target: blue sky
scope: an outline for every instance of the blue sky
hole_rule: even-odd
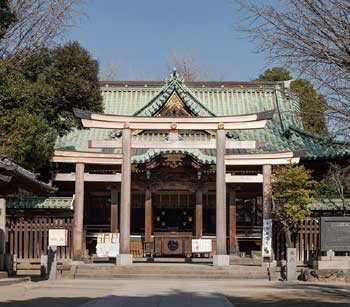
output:
[[[77,40],[99,60],[102,71],[108,62],[117,63],[120,67],[119,79],[132,79],[163,80],[167,75],[166,62],[171,54],[189,55],[196,58],[197,65],[209,73],[209,78],[215,80],[252,80],[267,67],[264,55],[255,51],[257,47],[234,31],[234,27],[243,16],[232,0],[132,0],[87,0],[84,10],[86,16],[80,17],[76,24],[67,35],[65,39]]]

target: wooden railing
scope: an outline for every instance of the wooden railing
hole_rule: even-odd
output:
[[[319,219],[308,219],[310,220],[305,220],[299,223],[297,232],[292,235],[292,239],[293,245],[297,251],[297,259],[298,263],[307,264],[316,259],[319,252],[320,246],[320,230]],[[273,248],[275,252],[276,261],[285,260],[286,256],[285,237],[281,225],[275,223],[273,230]]]
[[[46,216],[40,217],[16,217],[8,216],[6,222],[6,243],[7,253],[17,257],[17,259],[40,259],[41,255],[47,255],[48,241],[48,230],[54,228],[63,228],[68,229],[68,245],[65,247],[58,247],[57,254],[58,259],[71,259],[71,245],[73,217],[50,217]]]

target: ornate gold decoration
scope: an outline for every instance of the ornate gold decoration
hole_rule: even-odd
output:
[[[174,91],[166,102],[162,108],[156,115],[158,117],[164,116],[165,117],[177,117],[192,116],[190,112],[189,112],[184,104],[181,99],[175,91]]]

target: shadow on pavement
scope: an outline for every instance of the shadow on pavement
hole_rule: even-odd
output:
[[[14,300],[3,302],[2,302],[0,297],[0,306],[3,307],[11,306],[12,307],[40,307],[38,306],[47,307],[45,306],[54,307],[73,307],[78,306],[92,300],[91,298],[85,297],[41,297],[39,298],[33,298],[26,300]]]
[[[56,307],[60,306],[67,307],[79,306],[86,307],[123,307],[127,306],[162,307],[183,307],[187,306],[202,307],[233,307],[222,294],[212,293],[195,293],[180,291],[174,291],[168,294],[131,296],[115,295],[109,295],[94,299],[83,297],[63,298],[65,297],[45,297],[30,299],[24,301],[14,300],[2,303],[0,301],[0,307],[34,307],[41,306]]]
[[[341,285],[315,284],[295,283],[276,283],[271,285],[271,291],[268,291],[268,288],[263,291],[257,290],[254,294],[254,289],[251,289],[250,296],[243,293],[236,294],[232,293],[225,295],[235,307],[246,306],[265,306],[288,307],[319,307],[342,306],[350,307],[350,285],[344,287]]]
[[[48,297],[28,298],[26,301],[21,299],[4,302],[0,302],[0,307],[35,307],[40,306],[57,307],[61,306],[66,307],[73,307],[77,306],[90,307],[112,307],[131,306],[158,307],[192,306],[197,307],[233,307],[225,299],[222,294],[205,292],[201,293],[193,293],[185,291],[173,291],[169,293],[162,293],[151,295],[123,295],[113,294],[94,299],[90,297],[65,297],[60,293],[61,297]],[[233,289],[226,293],[226,297],[235,307],[248,306],[306,307],[350,306],[350,287],[343,288],[339,286],[311,284],[290,284],[282,283],[280,284],[272,284],[263,290],[259,287],[254,292],[254,286],[247,285],[247,289],[241,290]],[[192,291],[189,287],[188,291]]]

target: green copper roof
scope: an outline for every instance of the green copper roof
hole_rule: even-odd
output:
[[[215,116],[213,112],[206,107],[197,99],[189,88],[184,84],[184,80],[174,71],[172,75],[166,80],[166,84],[159,91],[146,105],[132,115],[137,116],[152,116],[156,114],[165,104],[168,100],[173,92],[176,92],[183,102],[186,107],[191,111],[194,116]]]
[[[154,116],[164,105],[174,90],[194,116],[218,116],[248,114],[275,109],[273,119],[269,121],[264,129],[232,131],[227,133],[227,137],[239,140],[259,140],[260,148],[255,150],[232,150],[231,153],[277,152],[281,151],[304,150],[303,159],[313,159],[349,156],[350,150],[348,145],[335,143],[330,140],[309,134],[304,131],[300,115],[299,102],[289,95],[289,90],[283,87],[283,83],[276,83],[265,85],[257,83],[229,83],[207,82],[202,85],[198,82],[191,86],[185,86],[184,81],[174,74],[162,85],[158,83],[149,85],[135,82],[125,83],[121,82],[106,84],[101,88],[104,104],[105,113],[111,114],[145,116]],[[85,129],[83,130],[75,130],[56,141],[55,149],[81,151],[110,152],[118,152],[118,150],[108,149],[88,149],[88,140],[102,140],[121,137],[117,132],[106,129]],[[187,153],[203,163],[215,163],[215,150],[179,150],[133,150],[132,157],[134,163],[146,162],[158,155],[164,153]],[[134,138],[163,140],[166,136],[161,133],[144,132]],[[189,132],[182,136],[187,139],[196,139],[205,138],[207,134],[199,132]]]
[[[73,201],[74,201],[73,197],[51,197],[47,198],[43,197],[19,197],[7,197],[7,208],[16,209],[62,209],[73,210]]]

